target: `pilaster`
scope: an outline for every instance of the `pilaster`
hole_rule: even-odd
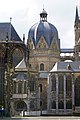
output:
[[[74,112],[74,104],[75,106],[74,97],[74,74],[72,72],[72,109]]]
[[[56,72],[56,113],[58,113],[58,74]]]
[[[51,89],[51,75],[49,73],[48,79],[48,83],[47,96],[47,110],[50,110],[51,106],[51,93],[50,95]]]
[[[64,112],[66,112],[66,74],[64,74]]]

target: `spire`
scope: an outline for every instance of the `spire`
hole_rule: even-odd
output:
[[[76,5],[76,10],[75,21],[76,23],[79,19],[78,12],[78,9]]]

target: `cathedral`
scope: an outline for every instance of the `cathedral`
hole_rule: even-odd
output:
[[[48,22],[47,16],[48,16],[47,12],[43,9],[41,13],[40,14],[40,20],[29,29],[27,42],[25,45],[25,35],[23,35],[23,40],[20,38],[16,31],[11,23],[0,23],[0,114],[1,116],[1,111],[3,111],[5,115],[14,116],[21,116],[42,115],[72,115],[79,114],[80,112],[80,20],[77,6],[76,8],[75,20],[74,24],[75,38],[75,45],[73,49],[61,49],[60,46],[60,39],[59,37],[57,28],[52,24]]]

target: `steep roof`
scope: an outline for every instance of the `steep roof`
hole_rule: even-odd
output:
[[[80,72],[80,61],[77,61],[73,62],[56,62],[56,63],[50,72]]]
[[[21,38],[19,36],[11,23],[0,23],[0,41],[5,41],[6,39],[7,34],[8,35],[8,39],[12,41],[21,41]]]
[[[27,68],[26,63],[24,59],[24,57],[20,62],[15,68],[15,71],[27,71]]]

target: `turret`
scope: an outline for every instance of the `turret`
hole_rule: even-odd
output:
[[[78,9],[76,5],[76,12],[75,19],[75,23],[79,21]]]
[[[75,60],[80,60],[80,21],[78,11],[78,9],[76,5],[76,9],[75,22],[74,28],[75,30]]]

